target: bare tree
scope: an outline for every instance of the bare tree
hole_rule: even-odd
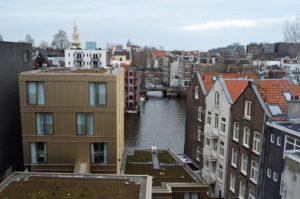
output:
[[[0,35],[0,41],[3,41],[3,38],[1,34]]]
[[[284,37],[286,42],[290,42],[292,43],[299,44],[300,42],[300,18],[298,15],[294,21],[289,21],[288,19],[285,23],[284,28]]]
[[[34,43],[34,40],[31,36],[30,34],[26,34],[25,37],[25,41],[23,42],[32,44],[33,47]]]
[[[44,40],[43,39],[40,43],[40,47],[41,49],[45,49],[49,47],[48,42]]]
[[[70,43],[68,40],[66,32],[63,30],[59,30],[59,32],[54,35],[54,38],[52,42],[52,46],[58,49],[65,49],[69,47]]]

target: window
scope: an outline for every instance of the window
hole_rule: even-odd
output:
[[[107,153],[108,155],[107,148],[107,143],[92,143],[91,146],[91,162],[97,164],[107,164],[107,158],[108,160]]]
[[[218,145],[218,139],[213,139],[213,150],[216,151],[217,151]]]
[[[237,166],[237,150],[234,148],[232,148],[232,154],[231,165],[235,167]]]
[[[273,116],[280,115],[282,115],[283,114],[279,106],[277,105],[268,105],[268,107],[270,111]]]
[[[217,114],[215,114],[215,128],[219,129],[218,128],[219,120],[219,115]]]
[[[273,134],[271,134],[270,142],[273,143],[275,142],[275,135]]]
[[[31,105],[43,105],[45,104],[44,91],[44,83],[42,82],[28,82],[27,85],[27,103]]]
[[[46,143],[40,142],[33,142],[35,143],[30,143],[30,147],[31,161],[32,164],[43,163],[47,163],[47,150]]]
[[[238,141],[239,139],[239,123],[238,122],[234,122],[233,136],[233,140]]]
[[[252,161],[251,167],[251,171],[250,178],[254,183],[257,183],[258,175],[258,163],[256,161]]]
[[[250,188],[249,191],[249,199],[255,199],[256,198],[255,195],[256,195],[254,190]]]
[[[273,174],[273,181],[277,182],[278,180],[278,174],[279,173],[275,172]]]
[[[207,124],[210,125],[211,123],[211,112],[209,110],[207,113]]]
[[[106,105],[107,91],[107,87],[106,83],[89,83],[89,97],[90,105],[93,106],[102,105]]]
[[[286,100],[289,101],[290,101],[292,96],[290,92],[286,91],[287,92],[283,92],[283,94]]]
[[[51,113],[36,113],[36,131],[37,135],[46,135],[53,134],[53,114]]]
[[[260,154],[261,146],[261,134],[257,132],[254,132],[253,147],[253,151],[258,154]]]
[[[241,167],[241,172],[246,175],[247,175],[248,161],[248,156],[246,154],[242,154]]]
[[[212,173],[214,173],[215,175],[216,171],[216,166],[217,162],[215,161],[213,161],[212,164]]]
[[[230,192],[231,190],[234,194],[235,192],[236,178],[236,174],[231,173],[230,180]]]
[[[195,99],[198,99],[198,86],[195,86]]]
[[[239,199],[244,199],[245,197],[246,186],[245,182],[241,181],[240,182],[239,195]]]
[[[224,142],[222,141],[220,141],[220,145],[219,152],[220,156],[224,156]]]
[[[277,145],[280,146],[281,146],[281,137],[278,136],[277,139]]]
[[[215,106],[219,106],[219,92],[215,92]]]
[[[184,195],[184,199],[199,199],[199,194],[196,192],[185,192]]]
[[[205,158],[204,163],[205,168],[207,168],[208,170],[209,166],[209,161],[210,160],[206,159]]]
[[[218,174],[218,178],[222,180],[223,172],[223,167],[220,163],[219,165],[219,169],[218,172],[219,170]]]
[[[271,178],[272,174],[272,170],[268,168],[267,171],[267,177]]]
[[[25,62],[29,62],[30,59],[29,52],[28,50],[24,50],[26,51],[22,51],[22,61]]]
[[[208,146],[209,148],[210,144],[210,138],[208,137],[206,137],[205,143],[206,141],[206,146]]]
[[[199,161],[200,161],[201,150],[200,147],[197,147],[196,160]]]
[[[198,108],[198,121],[202,121],[202,108],[200,105]]]
[[[202,126],[198,125],[197,138],[197,139],[200,143],[201,139],[201,133],[202,135],[201,127]]]
[[[225,133],[225,131],[226,123],[225,125],[226,119],[222,117],[221,122],[221,132]]]
[[[244,116],[249,119],[251,118],[251,104],[253,104],[249,101],[245,101],[245,105]]]
[[[244,127],[243,142],[243,146],[247,147],[248,149],[249,147],[250,133],[250,128],[246,127]]]
[[[80,135],[93,135],[93,113],[77,113],[76,116],[77,130],[77,134]]]

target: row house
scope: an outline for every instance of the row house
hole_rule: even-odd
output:
[[[228,78],[253,79],[258,79],[258,75],[251,73],[203,73],[201,74],[196,74],[187,92],[187,106],[186,119],[185,142],[184,153],[194,164],[201,171],[202,169],[202,176],[207,183],[211,184],[211,188],[213,195],[217,196],[220,192],[223,197],[224,195],[224,186],[225,174],[223,166],[226,159],[226,152],[225,143],[227,138],[229,123],[229,111],[230,103],[237,97],[232,98],[229,92],[224,90],[226,87],[226,83],[218,77]],[[221,110],[226,109],[226,106],[228,111],[224,115],[220,115]],[[220,175],[217,182],[216,179],[217,165]],[[217,161],[217,157],[221,157],[219,163]],[[220,155],[216,152],[222,151]],[[210,149],[214,149],[210,154]]]
[[[60,69],[51,68],[43,70],[28,71],[19,74],[19,84],[23,150],[24,166],[31,171],[95,173],[119,173],[124,145],[124,72],[123,68],[116,68],[112,70],[98,69]]]
[[[285,134],[272,128],[269,124],[274,122],[285,121],[292,119],[288,114],[288,106],[300,93],[300,87],[292,84],[289,80],[264,79],[257,82],[249,82],[248,86],[240,96],[236,102],[232,107],[231,128],[228,145],[227,178],[227,184],[229,185],[225,191],[227,198],[249,198],[253,199],[258,198],[281,198],[280,193],[280,189],[281,173],[283,169],[283,151]],[[299,113],[298,101],[294,107],[290,110],[298,110],[293,112]],[[300,117],[296,114],[295,118]]]

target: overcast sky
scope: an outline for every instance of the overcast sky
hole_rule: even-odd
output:
[[[283,41],[283,25],[286,19],[293,19],[300,14],[300,0],[294,0],[172,0],[60,0],[40,1],[34,0],[0,0],[0,33],[5,41],[15,41],[24,40],[26,34],[30,34],[38,45],[42,39],[51,43],[53,36],[60,28],[67,32],[70,41],[75,17],[77,22],[81,43],[84,48],[86,41],[96,41],[98,47],[104,47],[106,43],[118,43],[125,44],[129,38],[134,44],[142,46],[153,46],[158,47],[162,46],[167,50],[177,49],[182,50],[205,50],[228,45],[234,42],[238,42],[245,45],[251,42],[272,42]]]

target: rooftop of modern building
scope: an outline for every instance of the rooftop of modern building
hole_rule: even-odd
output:
[[[95,198],[100,199],[142,199],[151,198],[151,177],[147,176],[128,175],[124,176],[112,175],[89,175],[75,174],[43,173],[17,172],[13,174],[0,184],[0,198],[18,198],[20,199],[25,198],[55,198],[59,199],[68,198],[76,198],[80,199],[87,198],[91,199]]]
[[[123,69],[119,67],[108,67],[96,68],[92,69],[73,67],[75,68],[59,67],[49,67],[49,68],[26,71],[19,74],[22,75],[47,75],[45,76],[54,75],[81,75],[90,76],[95,75],[108,76],[112,76],[116,75],[122,71],[123,71]]]
[[[177,157],[175,153],[170,150],[165,149],[157,150],[153,151],[148,149],[125,149],[121,169],[121,173],[129,174],[142,175],[149,175],[153,177],[153,187],[166,188],[167,184],[172,183],[182,183],[183,186],[192,186],[196,183],[199,187],[203,186],[203,187],[207,186],[201,180],[198,176],[193,173],[191,169],[187,166]]]

